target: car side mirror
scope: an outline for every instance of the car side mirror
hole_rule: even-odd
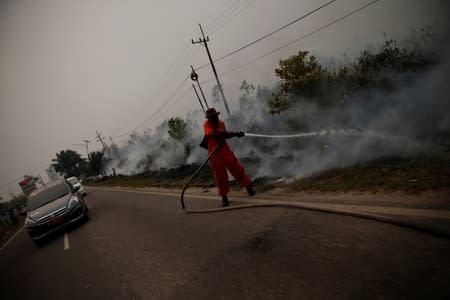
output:
[[[72,188],[73,192],[77,192],[81,187],[80,183],[77,183],[73,185]]]

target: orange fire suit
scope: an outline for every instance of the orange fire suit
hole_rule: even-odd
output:
[[[218,194],[221,196],[227,195],[229,191],[229,186],[227,168],[231,174],[242,186],[247,187],[251,185],[251,180],[241,163],[237,159],[224,139],[236,136],[236,132],[227,132],[225,129],[225,125],[223,121],[219,121],[217,128],[214,128],[212,123],[207,120],[204,124],[204,133],[208,138],[208,153],[211,154],[217,145],[222,141],[224,141],[218,150],[211,156],[211,165],[218,189]]]

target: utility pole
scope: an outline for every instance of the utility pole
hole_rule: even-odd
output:
[[[199,24],[200,29],[202,33],[203,38],[199,38],[199,40],[195,42],[192,38],[192,44],[196,44],[200,43],[204,45],[206,49],[211,66],[216,79],[217,84],[223,100],[228,115],[230,115],[230,111],[224,94],[221,83],[220,83],[216,69],[213,61],[208,47],[209,37],[205,37],[201,24]]]
[[[112,137],[110,135],[111,146],[113,149],[118,158],[120,159],[120,155],[116,146],[113,141]]]
[[[82,140],[85,142],[87,154],[88,159],[90,159],[89,149],[88,148],[88,143],[91,141],[87,140]]]
[[[102,145],[104,150],[108,155],[110,154],[110,150],[106,143],[103,140],[103,139],[98,131],[96,131],[97,135],[97,139]]]
[[[205,113],[205,110],[200,98],[198,93],[194,84],[192,84],[192,86],[194,90],[198,100],[202,109],[203,113]]]
[[[191,66],[192,71],[191,74],[191,80],[195,81],[196,82],[198,86],[204,101],[207,109],[209,109],[209,107],[199,81],[198,80],[198,75],[192,65]],[[205,114],[205,110],[202,103],[197,91],[194,84],[192,85],[194,89],[194,90],[202,108],[202,109]]]

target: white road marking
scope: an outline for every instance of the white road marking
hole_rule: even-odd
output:
[[[68,233],[65,233],[64,238],[64,251],[65,251],[69,250],[70,246],[69,244]]]
[[[0,251],[4,249],[19,233],[24,229],[24,226],[23,226],[7,241],[0,249]]]

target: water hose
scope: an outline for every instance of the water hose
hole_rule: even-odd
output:
[[[211,158],[213,154],[215,154],[220,147],[225,141],[225,139],[218,144],[216,146],[213,150],[208,156],[208,157],[197,169],[191,176],[183,187],[181,194],[181,199],[182,209],[186,211],[187,212],[194,212],[194,211],[187,209],[186,209],[184,201],[184,194],[186,190],[198,174],[201,171]]]
[[[186,208],[184,200],[184,195],[188,187],[217,151],[224,144],[225,139],[218,144],[208,156],[206,160],[201,164],[191,176],[182,188],[181,197],[181,205],[183,210],[187,213],[213,213],[233,210],[253,208],[271,207],[288,208],[292,208],[319,212],[343,215],[366,219],[389,224],[411,229],[439,237],[450,239],[450,232],[429,227],[422,226],[390,217],[386,216],[368,213],[332,208],[315,207],[311,205],[299,203],[288,203],[280,201],[267,201],[267,203],[258,203],[244,204],[240,205],[198,210]],[[303,134],[275,136],[271,135],[265,135],[249,133],[245,133],[245,136],[262,137],[278,137],[287,138],[312,136]]]

